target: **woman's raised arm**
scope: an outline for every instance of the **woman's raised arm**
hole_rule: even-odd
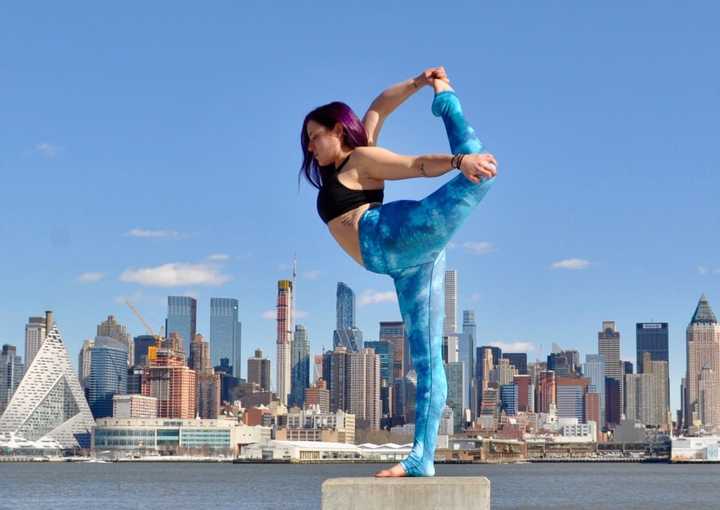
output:
[[[416,156],[410,156],[400,155],[386,149],[378,147],[357,147],[353,152],[353,160],[360,170],[369,177],[378,180],[396,180],[420,177],[434,177],[442,175],[453,169],[453,162],[454,156],[449,154],[435,154]],[[478,183],[480,179],[494,177],[496,173],[497,162],[492,154],[482,153],[480,154],[465,154],[460,161],[460,170],[472,182]]]
[[[435,67],[427,69],[414,78],[395,84],[384,90],[371,104],[363,118],[363,123],[367,132],[369,144],[372,146],[377,144],[379,133],[386,117],[390,115],[396,108],[415,92],[424,86],[431,84],[433,79],[443,79],[447,81],[447,77],[443,67]]]

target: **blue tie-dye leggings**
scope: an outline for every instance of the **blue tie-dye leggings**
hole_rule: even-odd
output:
[[[444,305],[445,248],[453,235],[483,198],[493,183],[495,178],[485,179],[476,185],[460,173],[421,201],[402,200],[391,202],[367,210],[360,219],[359,234],[362,258],[366,268],[373,272],[390,275],[394,281],[417,380],[415,436],[411,452],[401,463],[409,476],[434,476],[434,456],[440,418],[446,402],[447,384],[442,357],[442,336]],[[445,124],[452,153],[483,153],[483,146],[464,117],[459,100],[454,91],[444,91],[435,95],[432,105],[432,113],[442,118]]]

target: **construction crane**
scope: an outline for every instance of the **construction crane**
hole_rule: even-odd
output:
[[[144,326],[146,330],[151,336],[155,338],[156,342],[156,346],[158,349],[161,348],[164,339],[161,335],[157,335],[151,326],[147,323],[143,317],[133,304],[126,298],[124,301],[134,314]]]

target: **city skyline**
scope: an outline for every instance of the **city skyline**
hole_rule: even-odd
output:
[[[600,343],[598,347],[602,345],[607,345],[607,341],[602,339],[613,338],[618,335],[621,348],[624,343],[632,343],[636,348],[636,352],[646,352],[648,360],[655,359],[654,356],[658,359],[665,359],[667,354],[663,343],[668,331],[668,322],[635,322],[635,334],[629,338],[625,337],[625,342],[623,342],[622,335],[614,321],[602,321],[602,326],[601,331],[597,333]],[[599,350],[586,352],[572,349],[573,346],[567,346],[567,351],[563,351],[558,354],[565,356],[565,352],[571,353],[576,358],[571,366],[575,366],[585,374],[584,370],[591,358],[602,354]],[[681,409],[681,402],[679,394],[682,390],[680,380],[676,384],[669,375],[669,370],[665,368],[664,377],[668,377],[670,380],[668,385],[664,386],[666,392],[670,393],[670,408],[673,413]],[[641,334],[645,328],[661,330],[662,334],[660,354],[651,354],[648,349],[641,348],[641,345],[645,346],[648,342],[647,337]],[[698,300],[693,313],[687,325],[688,327],[694,323],[691,321],[697,321],[698,314],[706,314],[712,317],[711,305],[705,294],[702,294]],[[103,328],[108,324],[117,329],[118,333],[122,333],[120,340],[124,342],[123,338],[127,329],[126,325],[115,321],[115,317],[111,315],[97,327],[98,333],[104,331]],[[78,360],[73,366],[79,374],[83,373],[81,365],[82,361],[82,353],[88,342],[94,343],[99,338],[104,337],[98,336],[91,340],[86,340],[76,354],[71,351],[71,360]],[[530,358],[531,354],[520,349],[517,354],[526,354],[528,360],[522,362],[521,367],[515,363],[513,364],[521,374],[527,369],[523,364],[529,362],[543,362],[545,357],[538,352],[538,358]],[[634,373],[638,374],[642,374],[643,360],[625,359],[624,361],[621,356],[620,364],[630,362],[635,368]],[[54,324],[56,314],[52,311],[46,311],[46,316],[43,320],[49,321]],[[504,351],[509,346],[502,344],[497,346],[490,344],[477,347],[479,352],[484,347],[490,346]],[[25,361],[25,352],[19,349],[18,354],[22,365],[27,369],[28,367]],[[297,331],[298,326],[305,336],[309,336],[307,329],[303,324],[299,323],[293,326]],[[278,367],[275,362],[276,358],[271,356],[270,360],[273,367],[273,373],[277,374]],[[512,359],[516,354],[511,352],[502,352],[502,358]],[[292,283],[288,280],[281,280],[277,282],[280,288]],[[312,357],[321,354],[320,350],[316,352],[311,349],[308,352],[308,356]],[[275,378],[271,378],[271,389],[276,390],[277,383]],[[131,338],[130,344],[132,344],[132,338],[152,338],[145,335],[138,335],[134,337],[130,334]],[[686,360],[682,368],[682,377],[684,377],[687,369]],[[550,351],[547,354],[548,361],[557,354]],[[469,310],[462,310],[463,314],[463,321],[470,320],[465,317]],[[678,393],[677,399],[678,405],[676,406],[673,397],[673,393]],[[368,342],[377,344],[377,340],[366,339],[363,343]],[[242,363],[246,364],[248,359],[253,357],[251,356],[242,359]],[[7,342],[2,342],[1,344],[6,344],[16,348],[19,347]],[[586,363],[580,363],[583,355],[587,358]],[[606,366],[603,370],[610,377],[615,377],[607,372]],[[34,318],[39,322],[39,317],[30,317],[31,323]],[[554,344],[552,349],[559,349],[558,345]],[[326,349],[326,352],[331,351],[333,347]],[[382,329],[382,322],[377,325]],[[407,359],[407,352],[402,357]],[[499,364],[501,360],[499,359],[494,362]],[[189,358],[190,352],[184,354]],[[453,278],[457,278],[457,274],[453,274]],[[610,347],[611,351],[614,351],[615,347]],[[466,396],[469,397],[469,388]],[[211,354],[212,356],[212,349],[209,345]],[[287,302],[283,298],[283,303]],[[397,323],[402,325],[402,321]],[[625,407],[620,404],[621,408]],[[606,344],[602,344],[603,340]],[[512,345],[509,347],[517,347]],[[603,362],[603,366],[607,365]],[[313,382],[311,378],[309,382]],[[462,332],[460,336],[462,339]],[[291,334],[290,337],[295,336]],[[668,365],[671,367],[675,365]]]
[[[135,336],[147,333],[122,302],[128,297],[157,331],[164,324],[168,295],[186,295],[199,301],[197,330],[209,338],[209,299],[224,296],[237,298],[243,337],[243,361],[258,347],[275,359],[275,280],[291,277],[293,254],[298,256],[296,322],[307,326],[313,354],[332,346],[334,286],[344,280],[357,294],[357,326],[368,340],[377,340],[377,323],[400,319],[391,279],[366,271],[342,251],[316,215],[314,189],[296,180],[301,158],[298,136],[305,113],[334,99],[345,101],[360,115],[382,90],[438,64],[445,66],[471,124],[498,160],[500,175],[482,210],[459,229],[448,251],[448,267],[458,271],[458,311],[475,310],[478,346],[500,342],[510,352],[532,347],[529,359],[544,358],[553,342],[594,354],[599,322],[612,319],[623,334],[620,359],[636,361],[632,334],[638,322],[668,322],[672,408],[677,408],[685,355],[685,327],[699,294],[720,303],[720,241],[714,235],[720,156],[713,148],[720,97],[716,94],[717,6],[706,3],[707,13],[662,3],[649,10],[647,6],[465,5],[461,18],[440,19],[428,8],[384,8],[381,20],[369,10],[352,13],[354,27],[372,24],[379,35],[354,44],[358,35],[328,30],[347,15],[346,6],[326,3],[313,10],[294,4],[271,10],[260,4],[226,5],[216,10],[175,6],[170,20],[163,5],[147,6],[140,21],[118,6],[104,5],[97,15],[79,6],[48,5],[41,15],[29,5],[6,6],[0,24],[8,44],[3,91],[3,169],[0,271],[5,306],[0,307],[0,342],[21,347],[27,318],[54,309],[73,359],[99,322],[112,313]],[[386,120],[378,144],[403,154],[448,153],[443,124],[430,113],[431,89],[415,93]],[[451,178],[447,176],[387,182],[385,201],[422,198]],[[166,204],[163,197],[188,197],[192,207]],[[98,31],[75,30],[79,19],[97,25]],[[261,79],[248,79],[247,68],[264,70]],[[382,64],[367,55],[383,54]]]

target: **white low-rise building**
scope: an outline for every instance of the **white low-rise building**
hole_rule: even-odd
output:
[[[700,461],[709,462],[720,462],[720,436],[711,435],[713,436],[685,437],[672,438],[671,459],[674,462],[696,462]]]
[[[155,419],[135,418],[120,419],[116,418],[102,418],[97,421],[92,438],[93,449],[101,449],[135,451],[171,451],[201,449],[236,454],[249,444],[270,441],[271,429],[268,427],[243,425],[232,419],[175,419],[159,418]]]
[[[393,443],[378,445],[367,443],[360,445],[356,445],[344,443],[315,441],[286,441],[272,440],[265,443],[251,444],[241,450],[240,458],[246,460],[300,462],[333,462],[367,460],[382,462],[399,461],[408,455],[412,446],[411,444],[398,445]]]

